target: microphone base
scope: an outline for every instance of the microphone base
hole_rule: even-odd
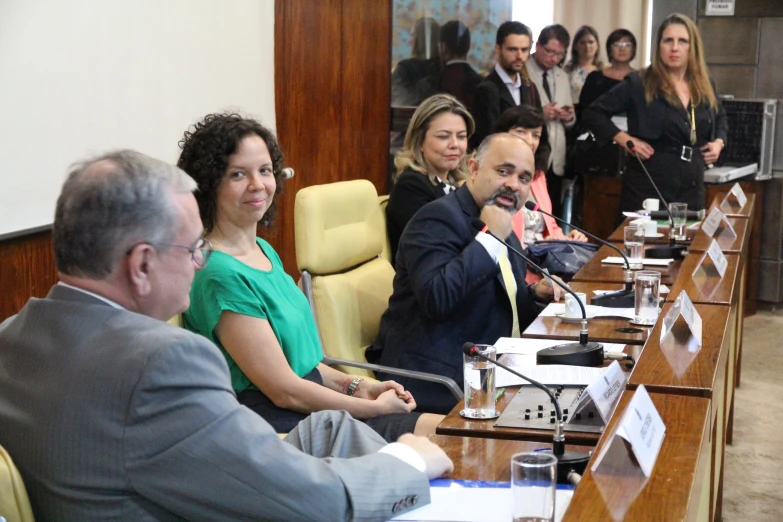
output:
[[[645,257],[652,259],[680,259],[687,254],[687,246],[656,246],[645,249]]]
[[[564,454],[558,457],[557,472],[557,482],[560,484],[569,484],[568,475],[572,470],[580,475],[584,475],[588,463],[590,459],[590,454],[571,451],[565,451]],[[551,450],[545,450],[540,453],[552,453]]]
[[[593,342],[589,342],[584,345],[578,342],[559,345],[551,348],[546,348],[536,353],[537,364],[543,365],[552,364],[568,365],[592,367],[598,367],[603,365],[604,357],[604,353],[603,346],[599,343]]]
[[[592,297],[591,304],[594,305],[612,308],[631,308],[635,306],[635,295],[634,290],[628,290],[624,289],[619,291],[610,292],[597,296]]]

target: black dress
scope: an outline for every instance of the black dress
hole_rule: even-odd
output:
[[[605,93],[623,81],[608,77],[601,70],[597,70],[590,73],[587,77],[581,91],[578,103],[576,107],[577,124],[580,124],[582,117],[582,112],[596,100]],[[587,128],[582,124],[585,132]]]
[[[704,209],[706,193],[703,179],[705,166],[702,154],[698,149],[719,137],[726,143],[728,129],[725,112],[719,101],[717,110],[713,110],[705,102],[694,108],[696,127],[696,144],[691,143],[690,108],[684,108],[679,103],[672,105],[662,96],[656,96],[649,105],[645,99],[644,86],[639,72],[632,72],[618,85],[594,102],[584,110],[584,120],[599,143],[609,143],[620,130],[610,121],[612,116],[626,111],[628,118],[628,133],[649,143],[654,148],[654,154],[644,163],[667,202],[685,202],[691,210]],[[640,210],[644,199],[659,197],[636,159],[630,158],[622,178],[622,187],[619,212]]]

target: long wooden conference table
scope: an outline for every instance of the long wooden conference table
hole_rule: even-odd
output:
[[[744,207],[721,206],[737,236],[721,232],[714,237],[727,259],[727,266],[723,278],[714,273],[694,273],[712,240],[700,229],[691,232],[687,256],[662,269],[662,283],[670,287],[657,322],[651,327],[630,328],[627,320],[612,318],[594,318],[589,323],[590,339],[601,342],[625,344],[624,351],[636,360],[614,414],[602,433],[565,432],[568,444],[596,446],[588,469],[575,491],[564,520],[721,520],[725,444],[731,444],[735,386],[739,386],[745,294],[748,265],[750,225],[756,198],[750,193]],[[666,425],[666,434],[651,475],[641,480],[623,473],[590,472],[597,455],[612,434],[635,392],[643,384]],[[493,461],[507,459],[517,447],[504,445],[516,441],[527,441],[538,447],[551,441],[552,430],[495,427],[493,420],[481,421],[465,419],[457,414],[463,407],[462,401],[450,413],[437,429],[438,442],[453,441],[447,450],[452,457],[461,458],[456,436],[473,438],[481,451],[486,451],[488,440],[498,441],[491,444],[495,480],[508,480],[503,474],[508,465]],[[600,263],[603,258],[617,254],[604,245],[569,284],[574,290],[586,293],[589,300],[596,290],[614,290],[622,287],[623,269]],[[668,336],[661,342],[662,320],[681,291],[687,294],[703,321],[701,347],[685,335]],[[555,317],[538,317],[522,334],[523,338],[577,340],[580,325],[566,323]],[[519,388],[509,388],[497,404],[501,411],[510,403]],[[608,238],[622,248],[622,225]],[[455,477],[471,478],[475,472],[455,471]],[[717,197],[707,210],[721,205],[722,197]]]

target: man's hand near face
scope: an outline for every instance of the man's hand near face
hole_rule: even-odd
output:
[[[502,239],[507,238],[512,232],[513,223],[511,214],[495,205],[486,205],[481,209],[480,218],[487,226],[490,232]]]

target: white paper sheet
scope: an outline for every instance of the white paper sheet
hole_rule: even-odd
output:
[[[643,265],[656,266],[668,266],[674,262],[674,259],[652,259],[644,258],[642,261]],[[611,264],[624,265],[625,261],[622,257],[607,257],[602,260],[602,263]]]
[[[619,318],[634,319],[634,308],[614,308],[591,305],[586,305],[585,310],[588,316],[593,319],[619,317]],[[543,311],[539,313],[539,317],[554,317],[565,313],[565,305],[562,303],[550,303]]]
[[[572,342],[574,340],[565,340],[517,338],[502,337],[494,344],[498,356],[502,354],[515,354],[520,355],[535,356],[538,351],[561,344]],[[623,351],[625,344],[619,343],[602,343],[604,347],[605,352],[619,353]]]
[[[659,292],[661,295],[666,294],[670,292],[670,288],[665,285],[661,284],[659,286]],[[600,290],[595,290],[593,291],[594,295],[602,295],[607,293],[617,291],[615,290],[602,290],[598,289]]]
[[[431,499],[430,504],[404,514],[391,520],[398,521],[469,522],[495,522],[512,520],[513,499],[510,487],[463,487],[456,484],[450,487],[430,487]],[[555,521],[561,521],[573,495],[573,489],[557,489],[555,497]]]
[[[601,376],[603,368],[598,368],[564,365],[538,365],[524,366],[515,364],[512,368],[522,374],[545,385],[565,385],[586,386]],[[496,370],[496,387],[527,385],[529,383],[499,367]]]

